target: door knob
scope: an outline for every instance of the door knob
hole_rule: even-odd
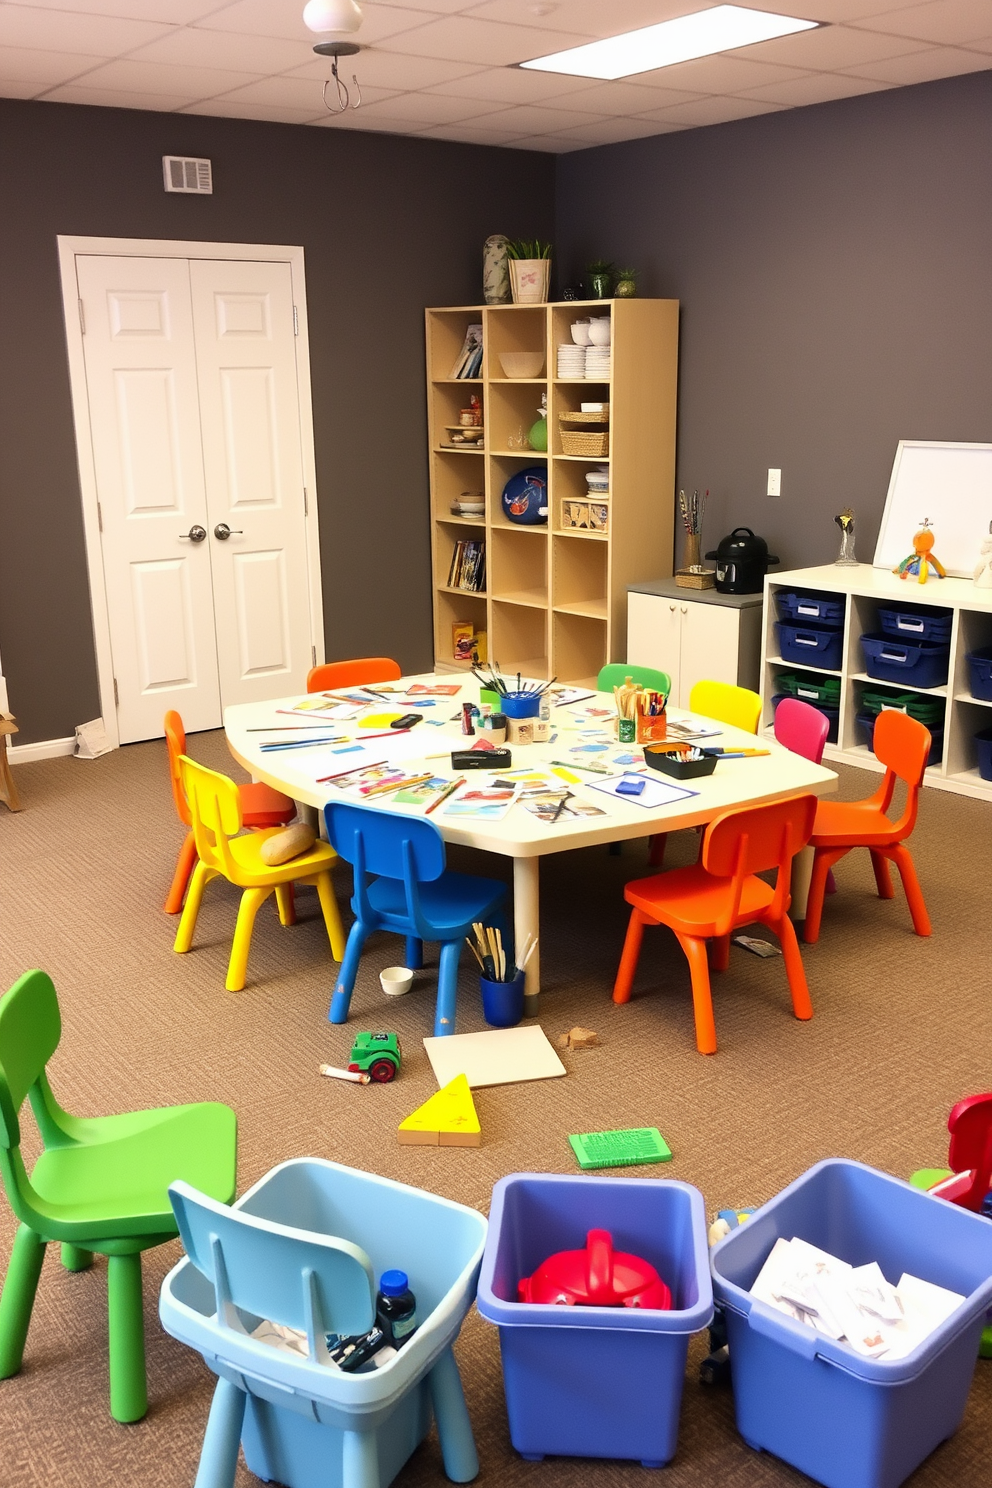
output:
[[[218,540],[226,541],[233,532],[238,535],[242,535],[242,530],[238,529],[230,529],[228,525],[222,522],[217,524],[214,529],[214,535]]]
[[[191,527],[188,533],[179,535],[181,540],[190,540],[191,542],[198,543],[204,541],[207,535],[206,529],[202,525],[196,524]]]

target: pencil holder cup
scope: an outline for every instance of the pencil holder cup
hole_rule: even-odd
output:
[[[636,721],[636,741],[640,744],[665,740],[667,733],[667,714],[655,715],[638,714]]]
[[[519,1023],[523,1014],[525,972],[518,970],[512,980],[503,982],[491,980],[485,977],[480,978],[484,1019],[490,1026],[500,1028],[512,1027]]]
[[[518,745],[528,745],[535,742],[535,730],[537,721],[529,717],[522,718],[514,716],[507,716],[507,738],[510,743]]]
[[[539,716],[540,708],[540,697],[537,693],[520,691],[522,692],[509,692],[502,698],[500,706],[502,712],[507,718],[516,719],[527,719]]]
[[[505,742],[507,731],[507,718],[502,712],[495,712],[482,718],[480,722],[479,731],[484,739],[495,745],[501,745]]]
[[[636,721],[632,718],[618,718],[617,723],[617,738],[620,743],[636,743],[637,729]]]
[[[503,700],[502,695],[494,690],[482,688],[479,695],[480,699],[480,705],[484,706],[486,705],[490,706],[494,713],[500,710]]]

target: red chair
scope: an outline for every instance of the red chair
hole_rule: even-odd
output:
[[[992,1092],[962,1098],[951,1110],[947,1125],[951,1135],[948,1154],[949,1170],[920,1170],[912,1175],[910,1182],[934,1195],[978,1213],[982,1212],[985,1199],[992,1188]]]
[[[722,972],[729,964],[730,932],[757,921],[769,927],[780,940],[796,1018],[811,1019],[812,1008],[796,935],[788,914],[792,858],[809,840],[817,804],[815,797],[804,795],[757,807],[731,810],[716,818],[705,831],[699,864],[634,881],[626,886],[625,898],[633,907],[613,994],[616,1004],[629,1001],[645,925],[666,924],[676,935],[690,964],[697,1047],[702,1054],[717,1051],[706,942],[714,939],[713,968]],[[755,875],[777,868],[774,889]]]
[[[895,896],[888,864],[893,861],[899,870],[917,935],[930,936],[931,926],[911,856],[903,843],[915,826],[919,794],[931,746],[931,734],[921,723],[900,712],[886,709],[877,716],[872,743],[877,758],[887,767],[883,782],[873,796],[858,802],[819,802],[810,844],[814,849],[814,861],[803,932],[807,944],[818,940],[827,875],[834,865],[856,846],[869,848],[879,897],[887,900]],[[898,779],[906,782],[907,796],[902,816],[895,823],[886,816]]]
[[[774,731],[776,740],[789,750],[818,765],[822,762],[822,758],[829,730],[829,720],[821,711],[798,699],[786,698],[779,703],[774,715]],[[836,893],[834,877],[831,870],[827,875],[826,894]]]
[[[372,657],[327,663],[312,667],[307,678],[307,692],[311,693],[336,690],[401,679],[402,673],[399,665],[390,658]]]
[[[178,914],[182,909],[185,892],[198,857],[192,830],[192,819],[181,778],[179,760],[186,752],[186,735],[181,715],[171,709],[164,717],[164,729],[168,750],[171,786],[178,816],[187,831],[164,907],[167,914]],[[254,828],[276,827],[287,824],[296,816],[296,804],[288,796],[262,783],[238,785],[244,826]]]

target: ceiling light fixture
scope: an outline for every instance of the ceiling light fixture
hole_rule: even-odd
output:
[[[818,27],[823,23],[726,4],[524,62],[521,68],[608,80],[622,78]]]
[[[357,76],[353,74],[352,81],[355,91],[354,100],[349,88],[338,73],[338,58],[357,55],[362,49],[358,43],[337,39],[329,39],[317,43],[313,49],[316,54],[331,57],[331,78],[324,82],[322,92],[325,107],[333,114],[343,114],[348,108],[357,109],[361,106],[362,98]],[[329,36],[353,33],[362,25],[363,13],[357,0],[310,0],[303,12],[303,19],[308,29],[319,35]],[[336,108],[328,99],[328,89],[333,81],[338,99]]]

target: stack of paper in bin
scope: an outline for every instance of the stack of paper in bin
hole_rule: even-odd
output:
[[[895,1359],[904,1356],[920,1345],[965,1300],[963,1296],[904,1272],[896,1286],[890,1284],[875,1261],[857,1268],[798,1238],[778,1239],[750,1291],[755,1298],[835,1340],[844,1341],[859,1354],[873,1358]]]

